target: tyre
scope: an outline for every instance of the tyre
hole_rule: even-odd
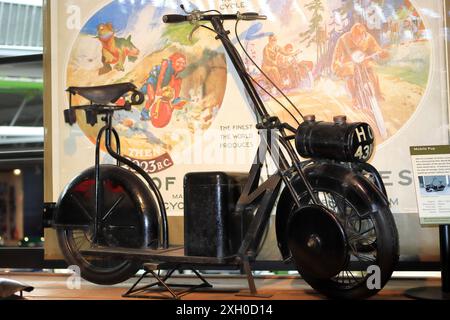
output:
[[[74,265],[80,268],[82,278],[91,282],[102,285],[111,285],[123,282],[134,276],[141,266],[139,261],[103,256],[93,257],[84,255],[81,250],[95,246],[93,242],[94,218],[96,205],[95,200],[95,168],[90,168],[73,180],[62,194],[57,204],[56,229],[59,245],[66,261],[70,265]],[[100,211],[100,220],[97,237],[97,245],[109,247],[144,248],[154,246],[157,242],[157,207],[150,193],[144,183],[138,177],[127,170],[116,166],[102,165],[100,180],[103,186],[103,207]]]
[[[368,197],[360,196],[352,188],[351,183],[338,185],[319,177],[310,181],[317,197],[323,206],[329,209],[338,220],[346,235],[347,247],[347,260],[340,272],[326,279],[303,273],[302,268],[303,261],[294,261],[300,274],[306,282],[318,292],[330,298],[339,299],[363,299],[377,294],[385,285],[390,278],[398,261],[399,253],[398,235],[394,219],[387,204],[382,205],[382,200],[378,203],[368,203]],[[302,189],[300,201],[303,207],[312,204],[309,194]],[[378,209],[376,213],[372,210],[366,210],[376,205]],[[291,214],[297,209],[292,201]],[[288,234],[292,235],[300,230],[289,230]],[[364,191],[376,193],[375,189]],[[369,183],[365,185],[371,185],[376,188],[373,184]],[[372,275],[379,276],[375,279]],[[376,268],[376,274],[372,273]]]

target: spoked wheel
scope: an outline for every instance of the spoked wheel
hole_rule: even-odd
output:
[[[306,192],[301,195],[301,203],[306,209],[295,211],[290,219],[289,230],[289,246],[295,262],[300,273],[306,282],[319,292],[331,298],[346,299],[355,299],[366,298],[375,294],[383,287],[390,278],[398,258],[398,236],[392,215],[387,205],[379,208],[378,212],[361,212],[359,208],[368,208],[367,204],[360,203],[365,199],[353,197],[350,199],[335,191],[328,189],[324,186],[313,186],[317,197],[321,201],[321,206],[313,206],[310,197]]]
[[[119,258],[115,258],[107,256],[91,256],[84,254],[83,250],[98,246],[107,247],[144,248],[153,245],[157,242],[157,225],[156,206],[150,194],[141,180],[127,170],[114,166],[102,166],[101,173],[101,181],[103,188],[102,206],[100,212],[97,233],[94,232],[94,218],[96,210],[95,193],[95,172],[93,168],[87,170],[78,177],[66,188],[57,205],[57,222],[56,227],[59,244],[67,263],[79,267],[83,278],[96,284],[109,285],[120,283],[135,275],[141,266],[141,262]],[[93,239],[96,233],[97,238]]]
[[[59,245],[67,262],[80,268],[82,278],[94,283],[104,285],[113,285],[127,280],[134,275],[140,269],[140,264],[135,262],[121,259],[116,259],[108,257],[91,257],[83,255],[80,251],[93,247],[92,239],[90,231],[79,230],[57,229]]]

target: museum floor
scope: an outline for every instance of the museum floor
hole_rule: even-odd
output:
[[[31,300],[112,300],[124,299],[120,296],[132,285],[132,279],[117,286],[98,286],[81,280],[81,289],[70,290],[67,286],[68,275],[51,273],[20,273],[0,272],[0,278],[8,278],[23,282],[34,287],[34,291],[30,293],[24,293],[25,298]],[[295,276],[265,276],[256,276],[256,284],[260,293],[272,295],[269,299],[278,300],[319,300],[324,298],[316,293],[302,280]],[[237,291],[244,292],[247,288],[246,278],[241,276],[231,276],[207,275],[207,280],[215,287],[209,291],[197,292],[183,296],[182,300],[230,300],[243,299],[235,295]],[[434,276],[417,278],[402,275],[391,280],[382,292],[371,299],[381,299],[392,300],[407,299],[404,295],[405,290],[416,287],[427,286],[440,286],[440,279]],[[177,276],[173,283],[193,283],[193,279],[188,276]]]

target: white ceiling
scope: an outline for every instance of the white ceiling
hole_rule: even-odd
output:
[[[0,0],[0,2],[10,3],[19,4],[29,5],[42,6],[43,0]]]

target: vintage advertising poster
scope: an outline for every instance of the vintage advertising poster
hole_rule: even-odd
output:
[[[244,97],[229,74],[225,54],[212,34],[199,30],[191,41],[187,38],[193,27],[188,24],[165,26],[162,22],[162,15],[179,10],[175,1],[168,5],[151,1],[67,1],[64,5],[53,1],[53,8],[59,12],[58,17],[67,17],[60,22],[66,33],[54,38],[53,48],[58,48],[58,73],[54,72],[58,99],[56,104],[60,108],[68,103],[64,89],[70,86],[91,86],[123,82],[132,82],[146,95],[146,102],[129,112],[117,112],[114,117],[116,128],[120,134],[123,154],[143,168],[154,177],[163,194],[171,215],[183,215],[183,178],[185,173],[191,171],[233,170],[245,171],[252,159],[247,157],[249,153],[253,157],[258,135],[254,130],[254,121]],[[57,190],[70,180],[77,171],[93,163],[92,151],[101,123],[91,126],[80,120],[75,127],[69,127],[59,119],[58,136],[60,148],[58,164],[72,164],[59,166],[59,180],[55,185]],[[75,105],[82,102],[75,99],[72,101]],[[104,162],[112,161],[105,156]],[[54,111],[61,114],[61,108]]]
[[[65,88],[72,86],[91,86],[132,81],[146,96],[145,102],[131,111],[115,113],[114,121],[120,135],[124,154],[152,175],[163,193],[169,214],[175,216],[183,215],[183,177],[189,171],[248,171],[259,141],[254,117],[237,76],[220,43],[210,31],[201,28],[192,33],[194,26],[188,23],[164,25],[161,18],[164,14],[183,13],[178,5],[183,4],[187,10],[218,10],[223,13],[258,12],[269,17],[266,21],[240,22],[236,29],[234,23],[227,22],[231,37],[239,49],[248,71],[259,84],[260,93],[269,111],[293,125],[302,119],[283,99],[288,111],[282,108],[270,97],[283,98],[276,88],[280,87],[304,115],[315,114],[319,121],[332,121],[334,115],[347,115],[348,121],[365,121],[373,126],[378,146],[372,163],[383,173],[401,237],[403,259],[427,259],[437,257],[433,231],[420,229],[409,151],[409,145],[448,144],[447,87],[446,74],[443,1],[413,0],[217,0],[213,1],[115,0],[90,1],[84,0],[50,1],[51,18],[52,112],[53,193],[55,200],[63,188],[75,175],[93,164],[94,141],[100,125],[91,126],[80,121],[72,128],[63,122],[62,110],[69,105]],[[267,251],[266,259],[277,259],[275,241]],[[113,161],[104,155],[104,163]]]

